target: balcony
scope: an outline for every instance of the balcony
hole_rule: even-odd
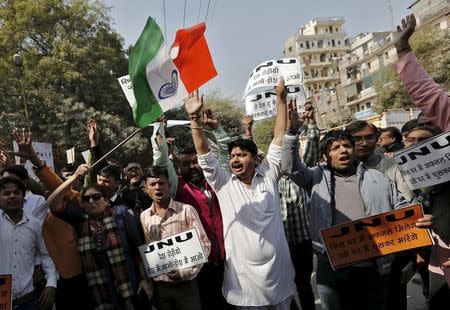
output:
[[[346,52],[349,48],[350,47],[343,45],[339,45],[341,46],[325,46],[321,48],[317,47],[310,47],[309,49],[304,47],[305,48],[301,48],[297,49],[297,52],[299,56],[306,54],[313,53],[320,53],[332,51],[342,51]]]
[[[339,80],[339,73],[332,73],[324,76],[318,75],[313,77],[309,75],[305,75],[305,82],[308,83],[316,82],[325,81]]]

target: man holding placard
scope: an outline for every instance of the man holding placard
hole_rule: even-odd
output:
[[[168,272],[154,276],[155,294],[158,309],[201,309],[199,292],[195,279],[201,268],[202,264],[187,267],[183,267],[187,259],[190,263],[194,260],[205,261],[209,254],[211,246],[197,213],[192,206],[175,201],[170,198],[170,186],[167,169],[155,166],[148,169],[145,175],[146,190],[153,201],[151,207],[140,214],[146,243],[158,241],[170,236],[179,234],[195,228],[196,234],[186,233],[186,236],[178,235],[172,240],[150,244],[144,254],[158,250],[158,255],[162,261],[161,266],[157,266],[156,269],[176,265],[177,268],[167,268]],[[176,242],[180,243],[195,236],[199,239],[204,253],[199,253],[198,257],[187,256],[183,255],[182,246],[168,249],[163,246]],[[152,276],[151,268],[156,268],[152,264],[146,263],[147,273]],[[170,261],[171,257],[179,255],[180,259]]]
[[[333,270],[327,257],[321,231],[332,226],[399,208],[407,204],[406,200],[400,195],[392,182],[381,172],[367,168],[355,160],[355,141],[351,135],[344,131],[330,131],[322,139],[320,143],[320,150],[324,163],[318,166],[311,168],[306,167],[299,159],[297,129],[298,131],[298,116],[295,105],[291,105],[286,134],[283,140],[282,167],[284,172],[299,186],[311,192],[310,213],[310,232],[313,243],[313,247],[318,257],[317,278],[317,286],[323,309],[385,309],[389,279],[388,275],[392,257],[387,256],[348,267],[344,269]]]

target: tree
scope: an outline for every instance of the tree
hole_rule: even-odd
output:
[[[119,142],[135,129],[130,109],[116,79],[128,72],[128,63],[122,37],[111,29],[108,9],[101,2],[85,0],[41,0],[37,1],[17,0],[0,0],[0,72],[3,78],[0,82],[0,121],[2,125],[0,131],[1,137],[9,137],[13,127],[26,125],[19,81],[12,59],[12,54],[19,53],[23,60],[23,78],[30,119],[30,126],[37,141],[52,142],[57,165],[64,162],[65,150],[75,145],[80,151],[88,147],[85,132],[85,124],[88,117],[96,117],[102,126],[102,145],[106,151]],[[120,160],[141,159],[148,164],[149,155],[144,153],[149,149],[147,140],[137,136],[121,148],[113,157]]]
[[[235,137],[239,136],[241,133],[241,123],[244,116],[244,108],[240,106],[231,98],[222,96],[217,90],[205,96],[205,107],[211,109],[225,130],[230,136]],[[168,135],[171,136],[176,137],[175,143],[178,149],[183,149],[189,147],[193,147],[193,143],[190,129],[183,126],[179,126],[168,129]],[[166,112],[165,114],[168,119],[187,120],[188,117],[183,107]],[[209,132],[212,128],[206,128],[208,137],[214,140],[213,135]]]
[[[416,31],[411,40],[411,45],[418,60],[436,81],[442,85],[445,89],[450,89],[450,37],[448,32],[444,30],[438,29],[429,25],[425,25]],[[386,81],[380,85],[376,85],[376,89],[380,94],[378,98],[378,110],[382,110],[386,108],[406,108],[415,107],[415,105],[411,100],[406,90],[397,76],[394,70],[390,69],[387,73]]]

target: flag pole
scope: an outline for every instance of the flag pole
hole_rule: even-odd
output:
[[[135,135],[143,130],[145,128],[138,128],[121,142],[108,152],[94,163],[90,166],[91,169],[98,165],[101,162],[105,159],[112,153],[124,144],[129,140]]]

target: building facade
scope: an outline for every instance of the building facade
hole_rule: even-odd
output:
[[[343,28],[345,21],[343,17],[328,17],[324,18],[315,18],[307,24],[299,28],[298,32],[285,41],[283,52],[284,57],[294,57],[300,59],[303,66],[305,82],[305,88],[310,96],[314,96],[314,102],[317,110],[319,126],[325,127],[331,124],[341,122],[345,111],[345,104],[342,106],[340,102],[340,89],[339,91],[340,80],[338,62],[347,52],[348,46],[345,39],[346,33]]]

